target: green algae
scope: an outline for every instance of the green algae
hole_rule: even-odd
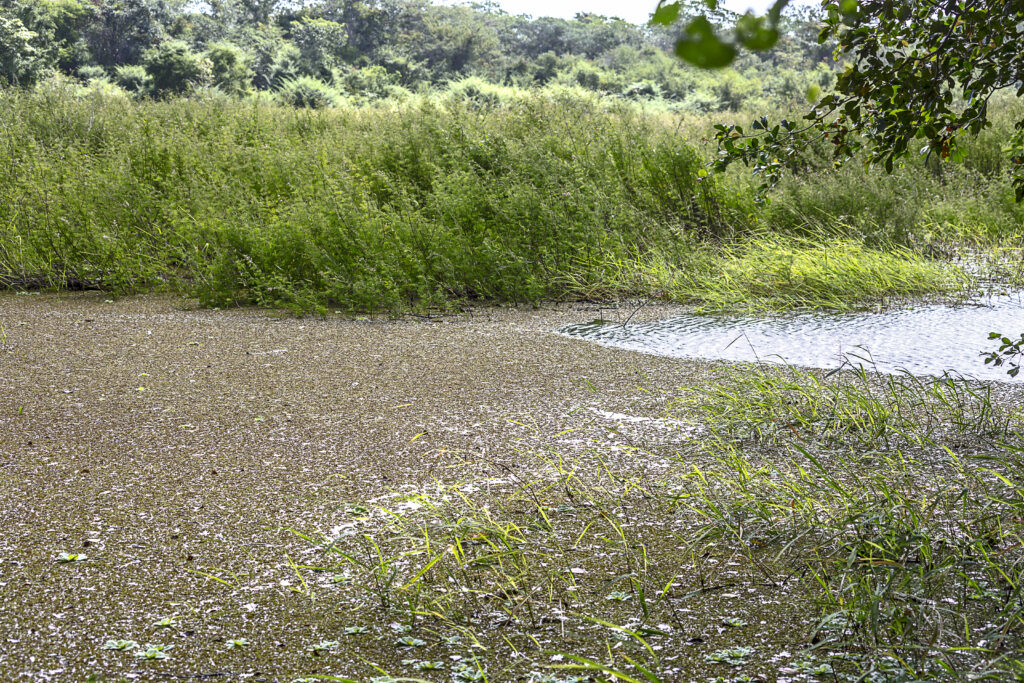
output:
[[[283,319],[261,311],[196,311],[174,298],[143,297],[111,302],[90,294],[0,297],[0,319],[12,331],[0,361],[0,516],[10,521],[0,545],[0,631],[12,635],[0,655],[0,678],[49,675],[56,680],[225,676],[285,681],[320,676],[370,680],[389,676],[433,680],[579,680],[647,667],[664,680],[739,680],[900,669],[883,657],[864,663],[853,620],[824,623],[820,591],[808,561],[817,547],[785,537],[793,512],[770,528],[757,520],[758,507],[780,475],[802,482],[785,447],[821,437],[820,454],[838,461],[836,438],[857,438],[826,419],[820,433],[776,423],[803,405],[750,370],[726,377],[715,366],[619,352],[556,336],[551,330],[594,313],[566,307],[545,310],[481,309],[436,320]],[[931,453],[915,453],[914,492],[934,473],[951,477]],[[878,436],[851,475],[890,466]],[[1004,592],[998,582],[977,583],[972,619]],[[821,641],[844,655],[838,663],[814,658]],[[157,640],[166,648],[105,648],[105,644]],[[56,565],[56,554],[85,551],[88,562]],[[973,435],[959,434],[956,451],[986,446]],[[919,422],[902,415],[900,440]],[[830,501],[817,490],[807,508]],[[638,317],[667,315],[658,307]]]

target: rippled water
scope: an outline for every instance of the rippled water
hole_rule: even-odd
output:
[[[559,332],[609,346],[673,357],[743,361],[784,362],[804,367],[833,368],[842,364],[845,358],[854,363],[867,365],[883,372],[908,371],[916,375],[940,375],[948,370],[975,378],[1011,381],[1004,369],[985,365],[980,352],[996,349],[987,336],[995,330],[1016,338],[1024,329],[1024,291],[1006,295],[992,296],[959,306],[928,304],[876,313],[829,314],[809,313],[770,318],[682,315],[654,323],[623,324],[601,321],[564,327]]]

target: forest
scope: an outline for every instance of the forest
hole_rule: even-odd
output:
[[[663,101],[668,110],[698,113],[738,109],[742,105],[802,101],[807,92],[827,88],[832,81],[831,48],[817,44],[814,18],[807,12],[787,20],[786,39],[771,55],[750,56],[726,72],[713,75],[685,66],[671,55],[673,28],[636,26],[618,19],[586,14],[571,20],[509,16],[496,5],[443,6],[399,0],[376,2],[319,2],[297,5],[281,2],[175,3],[128,0],[124,2],[49,1],[5,2],[0,8],[0,79],[25,88],[59,75],[82,88],[163,99],[179,96],[248,96],[266,92],[269,100],[302,107],[363,104],[382,99],[403,100],[414,94],[449,89],[482,98],[497,98],[509,89],[562,85],[631,100]]]

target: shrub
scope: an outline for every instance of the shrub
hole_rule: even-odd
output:
[[[456,81],[449,82],[448,91],[449,95],[453,100],[465,102],[480,107],[496,107],[509,100],[514,93],[513,89],[493,84],[477,77],[469,77]]]
[[[179,41],[170,41],[148,51],[144,57],[144,68],[150,79],[153,92],[158,96],[165,96],[173,94],[183,94],[198,85],[210,82],[210,63],[193,52],[186,43]]]
[[[123,65],[116,68],[114,74],[114,82],[124,90],[135,93],[142,93],[149,89],[149,77],[145,68],[139,65]]]
[[[301,76],[286,81],[277,93],[280,101],[295,107],[317,109],[336,106],[342,100],[339,92],[319,79],[308,76]]]
[[[390,88],[397,80],[381,66],[370,66],[350,70],[338,79],[350,94],[374,99],[387,96]]]
[[[107,75],[105,70],[102,67],[94,65],[83,65],[78,69],[77,74],[83,83],[87,83],[94,80],[106,79]]]
[[[206,56],[210,64],[211,75],[213,85],[223,92],[234,95],[240,95],[248,91],[252,76],[247,64],[247,56],[238,48],[230,44],[213,44],[208,50]]]
[[[622,94],[628,97],[637,98],[658,98],[661,94],[661,90],[658,84],[650,80],[645,80],[631,83],[624,89]]]

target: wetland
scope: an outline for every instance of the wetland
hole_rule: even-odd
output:
[[[808,86],[833,82],[810,48],[818,20],[793,18],[786,44],[798,72],[759,62],[712,72],[684,68],[648,31],[586,16],[564,23],[580,36],[627,34],[650,44],[609,48],[599,67],[544,50],[486,80],[461,72],[416,76],[416,91],[381,81],[388,69],[350,64],[312,69],[309,39],[346,33],[328,19],[293,21],[253,67],[266,68],[251,90],[243,67],[220,83],[169,94],[166,65],[224,66],[234,51],[202,39],[161,43],[139,64],[97,67],[0,90],[0,570],[0,680],[53,681],[213,680],[501,683],[1002,680],[1024,677],[1024,497],[1023,384],[980,358],[1003,332],[1010,362],[1022,318],[1024,208],[1015,198],[1018,157],[1003,158],[1024,109],[1006,92],[993,97],[978,136],[958,139],[955,165],[934,154],[909,155],[884,175],[859,162],[836,166],[828,144],[808,144],[770,192],[737,164],[713,170],[721,116],[753,118],[769,106],[798,119]],[[520,17],[401,4],[403,13],[450,11],[487,25]],[[175,31],[221,21],[192,11],[175,5]]]
[[[813,371],[664,357],[615,349],[558,334],[559,327],[602,314],[595,305],[565,304],[532,309],[484,307],[431,318],[297,318],[259,310],[209,311],[174,296],[137,296],[114,300],[89,292],[0,295],[6,337],[0,351],[0,512],[5,528],[0,554],[0,677],[12,680],[510,680],[559,681],[655,676],[660,680],[811,680],[818,676],[898,680],[942,665],[985,670],[1007,664],[1017,643],[1020,501],[1020,386],[845,373],[829,378]],[[630,323],[642,326],[686,312],[660,304],[636,313]]]

